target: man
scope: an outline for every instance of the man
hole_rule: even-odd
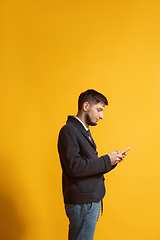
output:
[[[103,175],[113,169],[118,163],[122,161],[126,154],[121,155],[119,151],[110,152],[109,154],[99,157],[97,152],[95,143],[89,131],[89,126],[96,126],[98,121],[103,118],[103,112],[108,102],[105,96],[94,90],[88,90],[80,94],[78,102],[78,112],[77,116],[69,116],[66,125],[63,126],[59,134],[58,148],[62,169],[62,177],[63,193],[66,213],[70,221],[68,239],[71,240],[93,240],[96,223],[98,219],[103,198],[105,194],[104,178]],[[102,136],[103,140],[106,136]]]

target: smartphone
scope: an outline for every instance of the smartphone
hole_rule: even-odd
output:
[[[132,148],[129,147],[122,152],[120,153],[123,154]]]

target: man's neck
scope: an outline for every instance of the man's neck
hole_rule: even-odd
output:
[[[83,123],[89,130],[89,126],[85,121],[85,120],[84,116],[83,116],[79,114],[77,114],[76,117],[83,122]]]

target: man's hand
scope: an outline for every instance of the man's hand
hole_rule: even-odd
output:
[[[121,155],[119,151],[114,151],[112,152],[111,152],[107,155],[109,156],[111,161],[111,165],[114,165],[121,162],[122,160],[123,162],[123,160],[126,155],[126,153],[122,154]]]

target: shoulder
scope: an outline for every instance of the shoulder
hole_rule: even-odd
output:
[[[77,141],[79,133],[77,131],[76,126],[75,128],[74,124],[68,123],[62,127],[59,133],[58,142],[59,149],[66,149],[64,148],[68,147],[74,143],[75,144],[76,144],[78,140]]]
[[[69,122],[67,122],[61,129],[59,133],[59,136],[69,135],[68,134],[70,135],[71,133],[72,135],[75,134],[78,130],[78,129],[73,123]]]
[[[78,121],[75,117],[71,116],[68,116],[67,122],[66,123],[61,129],[59,133],[59,137],[61,138],[65,138],[66,136],[70,136],[72,138],[77,137],[75,138],[79,138],[82,134],[85,135],[86,133],[86,131],[84,127],[79,120]]]

